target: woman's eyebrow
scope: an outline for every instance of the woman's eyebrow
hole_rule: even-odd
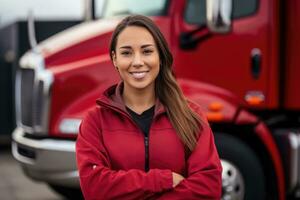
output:
[[[123,46],[119,47],[119,49],[132,49],[132,47],[130,46]],[[151,46],[155,46],[152,44],[145,44],[140,47],[142,48],[146,48]]]
[[[120,49],[124,48],[127,49],[131,49],[131,46],[122,46],[118,48]]]
[[[151,46],[155,46],[152,44],[144,44],[146,45],[142,45],[141,48],[145,48]]]

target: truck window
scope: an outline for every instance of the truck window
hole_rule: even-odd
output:
[[[81,0],[52,0],[50,1],[32,0],[21,1],[17,0],[0,0],[0,27],[5,26],[16,21],[27,20],[29,11],[30,9],[33,13],[35,20],[52,21],[57,20],[55,21],[76,20],[82,20],[84,16],[83,10],[82,8],[85,3]]]
[[[107,18],[116,16],[120,16],[134,14],[140,14],[148,16],[159,16],[166,15],[167,8],[168,4],[168,0],[151,0],[153,1],[145,0],[138,0],[140,1],[132,0],[106,0],[104,4],[102,13],[101,17]],[[96,16],[100,16],[97,14],[96,12]]]
[[[206,24],[206,0],[187,0],[186,9],[185,7],[184,17],[185,21],[189,24],[202,25]],[[256,12],[258,5],[258,0],[233,0],[233,19],[235,19],[245,17],[253,14]]]

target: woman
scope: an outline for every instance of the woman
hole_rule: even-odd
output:
[[[118,24],[112,36],[110,48],[110,55],[113,63],[122,81],[118,84],[107,89],[97,101],[97,106],[87,114],[81,125],[76,147],[76,153],[80,179],[80,183],[85,199],[124,199],[128,200],[139,199],[168,199],[172,200],[181,199],[221,199],[221,167],[219,158],[216,150],[212,133],[208,123],[200,112],[198,106],[186,100],[173,75],[172,68],[173,59],[166,41],[157,26],[147,17],[136,15],[127,17]]]

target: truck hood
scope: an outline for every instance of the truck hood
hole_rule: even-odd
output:
[[[115,27],[120,20],[121,19],[115,18],[113,19],[102,19],[94,21],[85,22],[70,28],[49,38],[42,42],[37,47],[44,57],[46,66],[48,67],[52,65],[60,65],[65,63],[72,62],[83,59],[90,56],[102,54],[107,49],[107,45],[110,39],[110,36]]]

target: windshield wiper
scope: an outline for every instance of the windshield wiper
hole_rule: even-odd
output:
[[[115,13],[114,11],[113,16],[123,15],[127,15],[134,14],[129,10],[124,10],[116,12]]]

